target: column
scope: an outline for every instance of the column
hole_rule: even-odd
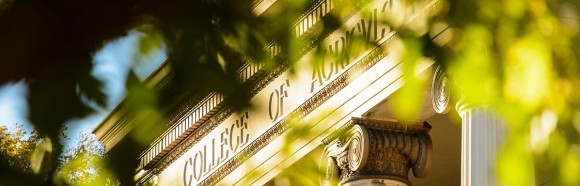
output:
[[[462,134],[461,175],[461,184],[464,186],[477,185],[497,185],[495,174],[496,157],[501,144],[505,131],[503,124],[493,112],[490,108],[483,106],[485,104],[475,105],[461,100],[457,103],[456,108],[462,120]],[[434,109],[437,113],[445,114],[449,111],[451,107],[449,103],[450,97],[448,86],[448,80],[442,68],[438,67],[435,72],[432,84],[432,101]]]
[[[406,186],[411,184],[408,178],[408,173],[411,169],[415,177],[425,177],[431,165],[432,147],[431,139],[428,133],[432,126],[425,122],[403,122],[379,120],[360,118],[353,118],[347,124],[336,131],[322,141],[326,145],[325,152],[322,158],[322,168],[326,173],[325,179],[322,182],[323,185],[343,185],[347,186],[370,185],[395,186]]]
[[[505,132],[503,124],[493,112],[489,108],[483,107],[473,107],[461,101],[457,105],[457,109],[462,119],[462,179],[461,181],[462,185],[497,185],[496,178],[495,179],[496,172],[495,168],[496,162],[496,157],[501,144],[502,138]]]

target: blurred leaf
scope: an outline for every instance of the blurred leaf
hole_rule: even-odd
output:
[[[562,180],[564,185],[575,185],[579,183],[580,183],[580,178],[577,173],[580,172],[580,146],[576,145],[572,146],[572,147],[568,153],[566,153],[561,162],[561,171],[560,169]]]
[[[393,47],[400,47],[402,51],[401,55],[403,59],[401,63],[404,84],[399,91],[391,96],[392,102],[393,111],[398,118],[397,119],[408,121],[415,121],[420,113],[419,113],[423,104],[423,93],[425,90],[427,81],[428,81],[431,74],[429,73],[421,74],[417,71],[420,63],[425,60],[421,52],[422,48],[422,42],[418,38],[411,37],[407,38],[402,38],[402,45],[397,45]]]
[[[552,87],[552,69],[549,63],[551,58],[550,52],[547,47],[547,44],[542,43],[543,39],[537,35],[532,35],[515,41],[507,52],[506,56],[505,73],[504,71],[506,81],[503,90],[507,100],[517,102],[523,105],[530,110],[535,110],[549,95],[550,88]]]
[[[527,137],[524,135],[509,138],[502,151],[498,154],[497,169],[498,177],[501,184],[506,185],[531,185],[533,176],[533,162],[530,151],[525,147],[528,147],[527,142]]]
[[[52,153],[53,149],[52,148],[52,144],[50,138],[44,138],[42,142],[37,146],[35,147],[33,152],[31,155],[30,160],[31,168],[34,174],[39,174],[49,170],[50,166],[52,166],[50,162],[50,157]]]

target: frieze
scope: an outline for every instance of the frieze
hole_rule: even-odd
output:
[[[166,157],[162,158],[158,163],[154,165],[152,170],[156,174],[158,174],[182,155],[190,148],[200,140],[206,136],[210,131],[214,130],[217,126],[234,113],[234,108],[228,104],[224,104],[225,106],[220,110],[212,117],[208,120],[203,123],[191,134],[183,141],[180,143],[166,155]],[[249,97],[252,97],[262,90],[272,81],[280,75],[287,69],[288,65],[280,65],[275,67],[272,71],[266,73],[265,77],[260,79],[256,84],[253,89],[250,93]],[[227,100],[223,101],[227,103]]]
[[[291,122],[291,118],[301,118],[309,113],[327,100],[340,90],[348,85],[349,79],[358,77],[359,73],[358,72],[367,70],[375,64],[381,59],[385,57],[387,53],[383,49],[384,45],[390,43],[390,39],[380,45],[367,55],[361,60],[317,93],[311,98],[306,101],[285,118],[276,124],[247,147],[219,168],[211,175],[200,183],[200,185],[214,185],[237,167],[287,130]]]
[[[199,185],[214,185],[235,169],[250,157],[252,156],[289,128],[289,118],[300,117],[306,115],[348,84],[349,77],[354,79],[359,75],[358,72],[367,70],[388,54],[382,49],[391,41],[392,37],[391,37],[379,45],[364,57],[357,63],[321,90],[314,96],[302,104],[287,117],[276,124],[242,151],[231,159],[207,178],[202,181]],[[418,132],[424,131],[428,132],[428,129],[412,129],[413,127],[400,129]],[[369,176],[371,175],[358,175],[360,178]],[[416,167],[421,167],[417,163]],[[438,1],[433,4],[437,5]],[[376,126],[380,128],[382,126]]]
[[[221,110],[213,117],[205,122],[196,129],[196,131],[191,134],[183,141],[170,151],[168,152],[166,156],[161,159],[158,163],[154,165],[152,170],[154,174],[158,174],[162,171],[179,157],[181,156],[190,148],[209,133],[209,131],[213,130],[229,116],[234,113],[233,107],[227,106]]]
[[[215,126],[223,121],[233,113],[233,108],[221,108],[227,105],[227,100],[223,100],[223,96],[216,93],[211,93],[196,105],[194,100],[195,96],[185,100],[185,104],[181,104],[182,111],[169,114],[173,119],[169,120],[170,124],[172,122],[176,124],[171,124],[171,128],[169,129],[154,142],[153,145],[140,156],[141,162],[141,166],[146,169],[151,168],[157,162],[153,161],[153,155],[156,157],[161,156],[157,146],[165,137],[169,133],[179,126],[175,125],[180,125],[185,122],[189,122],[191,126],[196,125],[197,127],[193,133],[200,133],[195,131],[211,131]],[[249,68],[253,68],[254,72],[257,68],[257,65],[246,64],[237,74],[246,74],[242,79],[249,80],[254,74],[259,75],[259,73],[241,73]],[[196,120],[197,116],[193,117],[193,112],[197,112],[201,106],[214,103],[212,108],[205,108],[205,113],[203,116]],[[254,82],[250,81],[244,83],[244,85],[251,84]],[[213,125],[206,128],[207,123],[213,123]],[[206,118],[212,121],[207,122]],[[204,136],[205,132],[201,132]],[[183,117],[188,115],[190,117]],[[201,127],[204,129],[199,129]],[[170,141],[176,140],[174,139]],[[191,109],[196,108],[198,109]]]

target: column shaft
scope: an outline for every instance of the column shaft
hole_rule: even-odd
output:
[[[466,186],[471,185],[495,185],[497,184],[495,176],[496,158],[504,133],[504,128],[503,124],[491,110],[486,108],[470,108],[468,109],[460,108],[458,109],[462,119],[462,176],[462,185]]]

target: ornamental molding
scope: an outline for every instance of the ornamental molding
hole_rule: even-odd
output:
[[[115,139],[119,139],[118,135],[124,135],[123,132],[125,127],[130,125],[130,124],[134,119],[135,115],[136,114],[126,109],[125,102],[124,100],[108,114],[99,125],[95,127],[92,131],[93,135],[94,133],[98,139],[105,144],[105,150],[109,151],[113,145],[108,144],[115,141]],[[158,90],[166,88],[174,79],[174,75],[166,66],[164,62],[161,67],[155,70],[145,81],[145,85],[150,88]]]

